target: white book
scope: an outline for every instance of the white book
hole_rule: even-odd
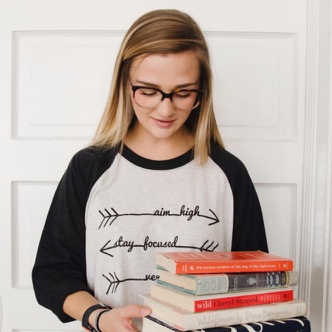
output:
[[[261,322],[271,320],[283,319],[300,316],[304,316],[306,313],[306,303],[303,301],[298,299],[288,302],[275,303],[271,304],[229,309],[224,309],[212,311],[207,311],[195,313],[189,311],[156,299],[149,295],[143,296],[144,304],[151,309],[151,314],[158,319],[167,321],[180,330],[191,330],[208,328],[222,326],[227,326],[246,323]]]

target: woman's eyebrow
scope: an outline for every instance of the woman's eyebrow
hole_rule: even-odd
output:
[[[135,80],[136,82],[136,84],[141,84],[145,86],[156,88],[160,89],[161,88],[160,85],[159,85],[149,82],[139,80]],[[199,83],[197,82],[193,82],[195,83],[186,83],[174,86],[173,90],[180,89],[180,88],[184,88],[196,85]]]

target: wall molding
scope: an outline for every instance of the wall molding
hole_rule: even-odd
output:
[[[81,83],[90,81],[82,74],[89,65],[96,66],[90,52],[94,52],[100,56],[98,63],[104,63],[105,68],[113,62],[108,58],[115,57],[125,31],[80,31],[61,31],[13,31],[12,115],[12,137],[16,139],[31,140],[43,140],[48,139],[65,140],[69,139],[80,140],[91,139],[96,127],[96,112],[101,112],[106,101],[106,88],[110,83],[104,79],[104,70],[97,70],[91,83]],[[249,59],[260,58],[265,61],[252,62],[251,72],[264,73],[265,76],[259,77],[241,72],[245,79],[255,80],[256,85],[250,84],[251,90],[242,98],[247,102],[249,113],[254,115],[246,119],[246,113],[231,98],[218,98],[219,93],[215,93],[216,110],[225,109],[219,122],[224,137],[233,140],[268,141],[282,141],[293,142],[297,140],[298,92],[297,70],[298,66],[298,37],[296,33],[271,32],[219,31],[204,31],[208,42],[215,45],[210,50],[220,51],[226,62],[233,58],[225,55],[231,52],[238,54],[249,54]],[[85,55],[79,60],[85,62],[81,69],[72,69],[76,66],[70,64],[78,51]],[[220,76],[216,69],[215,90],[229,66],[225,65]],[[235,77],[235,81],[228,85],[231,93],[235,93],[235,87],[243,81]],[[70,119],[76,117],[79,108],[84,116],[79,123],[73,123]],[[84,102],[79,103],[80,97],[73,87],[78,86],[79,90],[86,92],[83,98]],[[96,88],[94,99],[88,97],[90,90]],[[60,64],[54,53],[59,53],[63,59]],[[246,59],[239,59],[238,63],[244,65]],[[228,101],[229,107],[220,104]],[[71,77],[71,81],[66,81],[64,77]],[[248,51],[242,53],[239,47]],[[58,91],[55,95],[49,91]],[[73,74],[67,75],[66,70]],[[241,113],[238,117],[236,111]],[[226,111],[232,108],[232,112]]]
[[[329,291],[331,275],[329,269],[331,234],[330,227],[331,217],[330,213],[331,195],[331,140],[328,136],[332,129],[331,120],[327,121],[328,115],[329,96],[327,91],[331,83],[331,70],[329,55],[331,48],[331,32],[325,29],[330,29],[331,15],[329,2],[322,0],[307,0],[307,52],[306,75],[306,105],[305,112],[306,116],[305,127],[303,186],[303,198],[301,251],[302,255],[301,262],[299,294],[308,304],[308,315],[311,321],[313,331],[325,332],[329,330],[329,315],[328,310],[331,306],[331,297],[326,296]]]
[[[32,289],[31,272],[37,249],[42,229],[45,222],[48,209],[57,186],[58,182],[48,181],[14,181],[11,183],[12,209],[12,287],[19,289]]]

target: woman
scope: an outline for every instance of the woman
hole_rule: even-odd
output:
[[[201,30],[191,16],[176,10],[156,10],[141,16],[130,28],[125,36],[116,61],[108,102],[91,146],[80,151],[74,156],[57,189],[43,231],[33,272],[34,289],[39,303],[50,309],[64,322],[78,319],[89,330],[107,332],[137,331],[139,324],[135,320],[149,314],[149,309],[140,305],[140,294],[148,293],[150,284],[159,277],[154,262],[155,252],[187,250],[196,251],[268,250],[261,208],[252,182],[243,164],[234,156],[224,149],[213,111],[212,94],[212,77],[207,45]]]

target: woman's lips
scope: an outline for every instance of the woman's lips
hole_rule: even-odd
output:
[[[168,120],[154,119],[155,123],[160,127],[164,128],[168,128],[169,127],[173,125],[171,124],[173,124],[175,120]]]

